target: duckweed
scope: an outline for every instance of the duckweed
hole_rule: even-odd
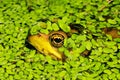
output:
[[[63,0],[33,0],[35,1],[29,0],[0,0],[0,80],[48,80],[46,79],[53,80],[108,80],[120,80],[120,44],[120,39],[118,38],[113,40],[110,36],[104,34],[101,29],[107,27],[112,27],[120,29],[120,2],[119,0]],[[63,46],[58,51],[64,52],[67,58],[64,62],[51,59],[51,56],[45,56],[34,49],[35,48],[31,49],[27,47],[25,42],[29,32],[32,34],[36,34],[40,32],[43,33],[48,34],[53,31],[61,30],[69,34],[71,30],[69,24],[72,23],[83,25],[84,29],[81,33],[75,33],[66,39]],[[80,55],[86,50],[91,50],[90,55],[86,57]]]

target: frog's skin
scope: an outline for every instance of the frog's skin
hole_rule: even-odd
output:
[[[58,48],[62,46],[64,40],[64,38],[68,38],[67,37],[66,33],[65,33],[61,31],[53,31],[55,32],[51,32],[51,33],[47,35],[47,34],[40,33],[36,35],[34,35],[28,36],[28,42],[37,49],[37,50],[45,55],[49,55],[53,58],[59,60],[63,60],[64,58],[64,57],[63,53],[59,52],[58,49]],[[63,40],[59,41],[60,37],[61,37],[61,35]],[[56,41],[58,41],[59,42],[55,42],[54,38],[59,40]]]
[[[105,34],[110,35],[113,39],[118,38],[120,38],[120,33],[119,35],[120,30],[119,30],[115,28],[111,27],[109,28],[103,28],[102,30]]]

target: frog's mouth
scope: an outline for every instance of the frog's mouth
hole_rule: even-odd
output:
[[[65,38],[67,38],[67,36],[64,32],[60,31],[56,31],[54,32],[53,32],[47,35],[47,34],[40,33],[36,35],[34,35],[28,36],[28,42],[37,49],[37,50],[45,55],[49,55],[53,58],[59,60],[64,60],[65,56],[64,58],[64,54],[58,51],[58,48],[62,46]]]

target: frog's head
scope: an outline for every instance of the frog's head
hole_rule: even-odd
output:
[[[28,36],[28,42],[40,52],[44,54],[45,55],[50,55],[52,58],[60,60],[64,60],[65,57],[64,54],[58,51],[58,48],[62,46],[64,42],[64,39],[68,37],[67,36],[66,33],[65,33],[61,31],[56,31],[52,32],[50,34],[46,34],[40,33],[36,35],[32,35]]]
[[[27,39],[30,44],[40,52],[44,54],[45,55],[49,55],[53,58],[55,59],[64,60],[65,58],[64,54],[58,51],[58,48],[62,47],[64,42],[64,39],[71,36],[71,34],[75,33],[79,33],[80,34],[82,32],[83,28],[83,26],[79,24],[69,24],[69,25],[71,29],[69,33],[66,33],[61,30],[62,31],[55,31],[48,33],[50,34],[45,34],[41,33],[34,35],[29,35]]]

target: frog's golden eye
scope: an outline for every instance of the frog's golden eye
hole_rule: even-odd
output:
[[[62,32],[52,32],[54,33],[50,34],[49,38],[51,45],[58,48],[62,46],[64,42],[65,37],[66,39],[66,34]]]

